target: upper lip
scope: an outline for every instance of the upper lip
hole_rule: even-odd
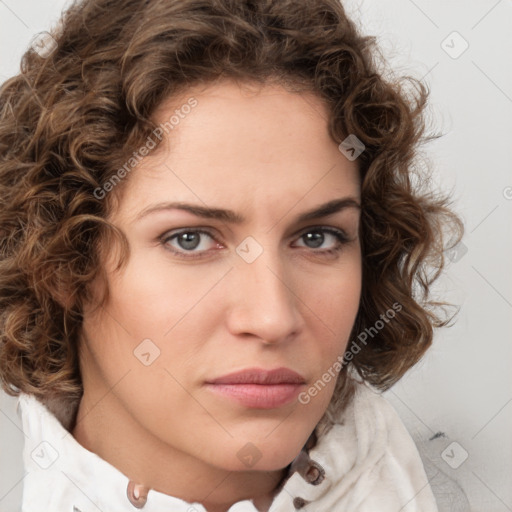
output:
[[[272,370],[268,370],[257,368],[250,368],[235,372],[207,381],[210,384],[259,384],[263,385],[282,384],[304,384],[305,380],[303,376],[289,368],[281,367]]]

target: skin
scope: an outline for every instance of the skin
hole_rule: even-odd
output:
[[[121,271],[113,272],[117,248],[111,247],[105,263],[111,297],[104,307],[85,309],[79,354],[84,390],[73,435],[79,443],[102,457],[134,481],[175,497],[203,503],[209,512],[223,512],[240,499],[253,499],[259,510],[266,511],[288,464],[297,456],[329,404],[335,385],[334,379],[306,405],[295,402],[272,409],[254,409],[215,394],[205,387],[204,381],[249,367],[271,369],[284,366],[299,372],[306,380],[303,391],[313,385],[344,351],[358,310],[361,289],[360,208],[348,207],[331,215],[299,223],[296,217],[334,199],[350,197],[360,204],[360,187],[357,164],[345,158],[327,132],[328,108],[312,93],[292,93],[277,85],[248,86],[225,80],[189,90],[185,96],[168,99],[155,114],[156,123],[168,120],[176,108],[193,95],[199,103],[171,132],[171,137],[137,166],[125,180],[118,207],[109,219],[127,235],[131,255]],[[246,218],[241,224],[201,218],[183,210],[163,209],[137,218],[140,213],[158,203],[177,201],[232,210]],[[170,237],[183,228],[208,230],[212,237],[201,235],[199,246],[191,248]],[[161,353],[148,367],[133,354],[144,339],[150,339]],[[250,235],[264,251],[250,264],[235,250]],[[261,458],[250,468],[236,455],[248,442],[253,444]],[[317,227],[329,227],[344,231],[348,241],[342,243]],[[321,239],[316,243],[303,236],[311,232]],[[338,247],[341,251],[328,255],[324,251]],[[186,255],[178,258],[170,249]]]

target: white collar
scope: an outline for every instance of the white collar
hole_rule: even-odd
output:
[[[355,396],[343,413],[340,423],[335,424],[307,453],[304,449],[293,462],[291,475],[273,500],[269,512],[294,512],[311,502],[312,507],[305,510],[328,510],[334,512],[397,512],[437,512],[437,508],[415,445],[396,412],[385,398],[366,385],[357,383]],[[134,512],[138,510],[129,501],[127,495],[128,478],[108,462],[79,444],[48,409],[31,395],[19,393],[18,409],[26,436],[23,457],[25,471],[22,512]],[[188,503],[181,499],[151,489],[142,512],[207,512],[200,503]],[[228,512],[258,512],[251,500],[243,500],[232,505]]]

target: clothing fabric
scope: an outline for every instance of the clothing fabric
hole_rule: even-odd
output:
[[[274,498],[268,512],[295,512],[299,509],[306,512],[437,512],[437,507],[415,444],[393,407],[382,395],[363,383],[358,383],[353,398],[342,414],[339,421],[309,449],[304,448],[292,463],[287,480]],[[18,399],[18,410],[26,436],[23,457],[25,471],[22,506],[22,512],[133,512],[137,510],[127,497],[129,478],[99,456],[81,446],[49,410],[33,396],[21,393]],[[142,512],[207,512],[201,503],[191,503],[150,489]],[[251,500],[243,500],[232,505],[228,512],[259,512]]]

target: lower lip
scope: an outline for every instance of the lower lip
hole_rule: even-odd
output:
[[[247,407],[262,409],[268,409],[277,408],[293,402],[296,398],[303,384],[274,384],[270,385],[250,384],[214,384],[208,383],[207,388],[217,394],[227,397],[236,401]]]

